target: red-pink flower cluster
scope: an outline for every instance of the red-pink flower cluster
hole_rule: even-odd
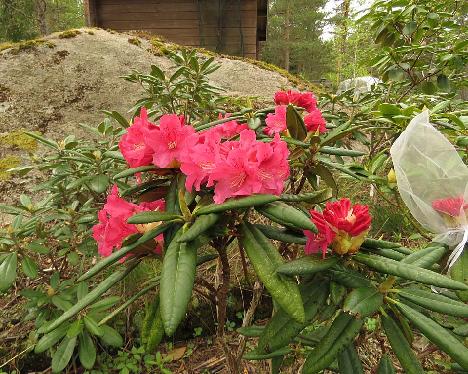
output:
[[[465,201],[463,196],[457,196],[459,197],[439,199],[433,201],[432,204],[433,209],[441,213],[447,214],[452,217],[457,217],[465,214],[465,210],[468,210],[468,203]]]
[[[200,190],[202,183],[214,188],[214,202],[221,203],[230,197],[249,195],[259,193],[280,194],[283,190],[284,181],[289,175],[289,165],[287,160],[289,153],[286,143],[277,136],[269,143],[257,141],[255,132],[251,130],[244,124],[239,124],[233,120],[199,133],[176,115],[163,115],[158,125],[151,123],[147,120],[146,111],[143,107],[142,113],[127,130],[119,145],[124,157],[132,167],[148,165],[152,163],[161,168],[179,168],[186,176],[186,187],[189,191],[193,189]],[[228,140],[235,136],[239,136],[239,140]]]
[[[107,201],[102,210],[98,211],[98,217],[99,223],[92,227],[93,237],[98,242],[98,253],[102,256],[106,257],[112,254],[113,250],[121,248],[123,242],[128,236],[139,232],[143,233],[155,227],[160,223],[156,223],[137,225],[127,223],[127,219],[137,213],[147,211],[161,211],[165,209],[165,203],[162,199],[151,202],[144,202],[138,205],[126,201],[119,196],[117,186],[113,186],[111,193],[107,198]],[[155,238],[154,252],[160,254],[162,251],[163,235],[161,234]]]
[[[286,118],[286,109],[289,104],[304,108],[307,113],[304,118],[304,123],[308,132],[316,132],[323,133],[327,131],[326,126],[326,122],[323,117],[321,112],[317,107],[317,100],[311,92],[306,92],[302,93],[298,91],[288,90],[290,91],[280,91],[275,94],[275,105],[276,103],[275,113],[268,114],[265,121],[266,123],[265,133],[271,136],[276,133],[284,133],[287,131]]]
[[[371,220],[367,206],[357,204],[352,207],[349,199],[341,199],[341,200],[327,203],[322,213],[314,210],[310,210],[311,218],[318,230],[317,234],[306,230],[304,233],[308,239],[305,248],[305,253],[308,254],[321,252],[325,256],[328,246],[331,245],[333,251],[338,254],[342,255],[347,253],[351,254],[357,252],[365,238],[370,228]]]

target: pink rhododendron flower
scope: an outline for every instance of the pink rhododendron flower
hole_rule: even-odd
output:
[[[193,146],[181,155],[181,171],[187,176],[185,185],[187,190],[191,191],[194,186],[197,191],[201,189],[201,184],[208,182],[208,186],[211,186],[213,182],[211,181],[210,177],[215,167],[215,160],[219,150],[219,145],[221,141],[221,135],[217,132],[210,132],[209,131],[202,133],[200,136],[197,134],[191,136],[197,139],[189,139],[189,143],[194,144]]]
[[[244,130],[248,129],[248,126],[245,124],[239,124],[236,120],[232,120],[218,125],[211,128],[203,132],[203,134],[209,133],[218,135],[220,138],[227,139],[239,134]],[[219,118],[220,119],[228,118],[231,114],[227,114],[224,118],[220,113]]]
[[[452,217],[457,217],[463,214],[465,209],[468,209],[468,203],[466,203],[463,196],[452,198],[438,199],[433,201],[432,204],[433,209],[439,212],[444,213]]]
[[[305,246],[305,252],[307,255],[321,252],[324,258],[328,247],[332,242],[335,236],[335,234],[331,229],[327,222],[323,216],[323,214],[314,210],[310,211],[312,221],[316,226],[319,232],[316,234],[311,231],[305,229],[304,233],[308,240]]]
[[[313,110],[304,117],[304,122],[306,126],[308,132],[314,132],[324,133],[327,131],[326,126],[326,122],[322,115],[321,111],[316,108]]]
[[[134,118],[133,124],[127,129],[125,134],[122,137],[119,143],[119,149],[130,167],[134,168],[135,167],[150,165],[153,157],[153,151],[151,147],[149,147],[145,141],[145,136],[150,129],[155,127],[154,123],[149,122],[146,108],[142,107],[140,113],[140,115]]]
[[[288,160],[289,151],[286,143],[280,139],[279,135],[276,133],[273,142],[267,143],[258,142],[256,152],[256,156],[258,163],[258,178],[260,179],[262,187],[259,193],[278,195],[282,193],[284,186],[284,181],[289,177],[290,171]]]
[[[221,143],[216,159],[215,168],[212,172],[211,177],[212,181],[215,182],[215,193],[214,200],[217,204],[224,202],[227,198],[235,196],[246,196],[258,193],[273,193],[278,194],[282,192],[284,185],[284,181],[289,175],[289,166],[287,159],[289,152],[285,144],[277,136],[272,143],[265,143],[256,141],[256,136],[254,131],[250,130],[243,130],[240,135],[240,141],[236,142],[227,142]]]
[[[320,217],[313,209],[311,212],[313,222],[316,223],[319,233],[315,234],[309,231],[303,231],[308,238],[308,242],[306,245],[306,251],[310,251],[317,248],[322,248],[322,253],[325,245],[331,245],[334,252],[342,255],[347,253],[351,254],[357,252],[364,240],[370,228],[371,220],[367,206],[357,204],[352,207],[349,199],[341,199],[341,200],[327,203]],[[332,237],[324,227],[324,220],[333,233]]]
[[[147,134],[147,143],[151,148],[153,152],[153,163],[160,168],[171,168],[178,167],[179,165],[181,155],[189,149],[192,144],[188,144],[188,140],[193,141],[195,132],[192,126],[184,125],[184,119],[174,114],[170,114],[161,116],[159,125],[152,129]]]
[[[272,136],[275,134],[282,133],[287,130],[286,115],[287,108],[286,105],[279,105],[275,107],[275,113],[269,113],[265,120],[266,126],[264,129],[264,131],[267,135]]]
[[[157,226],[160,223],[154,223],[146,225],[136,225],[127,223],[127,219],[136,213],[145,211],[164,210],[165,206],[163,199],[152,202],[145,202],[138,205],[128,202],[120,197],[118,193],[118,188],[114,185],[105,205],[98,213],[98,217],[99,223],[93,226],[93,238],[98,242],[98,253],[102,256],[106,257],[112,254],[113,250],[121,248],[123,242],[128,236],[139,232],[142,233]],[[154,249],[155,253],[161,253],[162,249],[163,236],[162,234],[155,238],[156,242]]]
[[[317,104],[317,100],[311,92],[306,92],[302,93],[298,91],[290,90],[286,92],[284,91],[280,91],[275,94],[274,100],[277,105],[285,105],[292,104],[296,106],[304,108],[306,111],[310,112],[315,109]]]

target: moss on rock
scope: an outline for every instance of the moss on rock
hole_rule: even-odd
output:
[[[24,132],[20,130],[18,131],[13,131],[6,134],[0,135],[0,144],[16,147],[22,150],[30,152],[34,152],[37,148],[37,144],[36,140],[24,133]]]
[[[10,50],[10,53],[15,54],[26,51],[36,50],[40,46],[45,46],[49,48],[53,48],[57,45],[49,40],[41,39],[32,39],[34,40],[23,41],[15,43],[0,43],[0,52],[6,50]]]
[[[0,180],[1,180],[5,181],[10,179],[11,175],[11,173],[7,171],[12,168],[16,167],[20,164],[21,160],[19,157],[15,156],[6,156],[8,157],[1,158],[0,161]]]
[[[81,34],[81,31],[76,29],[72,29],[70,30],[64,31],[59,34],[58,36],[60,39],[64,39],[73,38]]]

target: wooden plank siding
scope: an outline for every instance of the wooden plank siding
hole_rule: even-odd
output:
[[[218,20],[218,0],[110,0],[85,0],[86,17],[89,25],[119,31],[141,30],[156,34],[178,44],[196,47],[200,46],[209,49],[228,54],[240,54],[246,57],[256,58],[258,42],[258,12],[263,10],[263,0],[229,0],[224,3],[222,20]],[[266,21],[262,19],[262,34]]]

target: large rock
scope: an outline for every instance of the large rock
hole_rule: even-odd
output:
[[[110,32],[98,29],[87,30],[83,29],[80,34],[70,38],[59,38],[60,34],[53,34],[44,39],[54,44],[43,43],[31,48],[18,51],[7,49],[0,53],[0,132],[26,128],[30,130],[38,130],[57,139],[71,132],[77,132],[77,123],[94,124],[103,119],[102,110],[116,110],[124,114],[143,93],[139,86],[125,81],[120,77],[129,73],[134,69],[141,72],[148,72],[152,63],[166,70],[171,67],[171,63],[165,56],[158,56],[150,52],[151,45],[149,41],[124,34]],[[226,90],[225,94],[232,96],[254,96],[269,100],[278,89],[290,86],[288,79],[276,72],[265,70],[248,62],[219,57],[217,61],[222,67],[211,75],[211,83]]]

